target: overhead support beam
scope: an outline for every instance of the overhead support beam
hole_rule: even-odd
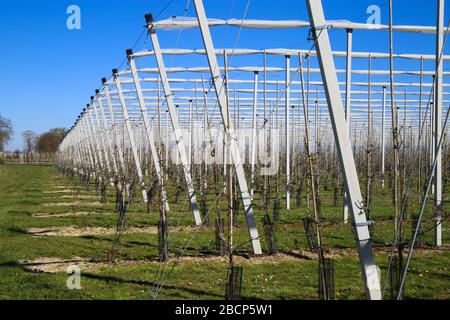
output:
[[[336,142],[338,153],[344,173],[346,188],[349,197],[351,218],[354,230],[356,245],[358,250],[363,280],[365,285],[367,298],[374,300],[381,300],[380,277],[372,252],[371,238],[368,227],[364,205],[352,150],[348,132],[348,126],[346,121],[335,67],[327,28],[324,28],[325,20],[321,0],[306,0],[311,25],[311,29],[314,39],[326,95],[332,125]]]
[[[223,78],[221,75],[208,24],[202,0],[194,0],[195,9],[197,14],[197,18],[201,33],[215,90],[220,110],[225,133],[230,144],[230,150],[234,167],[240,190],[249,234],[253,250],[255,254],[262,254],[262,251],[259,236],[254,217],[252,205],[244,172],[237,136],[231,123],[227,127],[228,107]]]
[[[182,166],[186,185],[187,185],[188,193],[195,224],[198,226],[202,225],[202,220],[198,206],[188,159],[186,153],[186,148],[183,135],[179,126],[177,110],[176,110],[171,89],[167,75],[161,50],[158,37],[156,31],[153,27],[153,17],[150,15],[146,15],[147,28],[149,33],[154,50],[160,76],[166,100],[174,135],[179,158]]]

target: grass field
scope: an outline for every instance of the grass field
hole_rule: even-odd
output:
[[[175,232],[170,233],[171,257],[182,256],[163,266],[158,265],[157,235],[154,231],[158,220],[158,213],[146,213],[146,207],[138,202],[130,207],[127,222],[129,231],[120,236],[114,231],[117,222],[113,193],[109,194],[108,203],[100,204],[100,197],[79,187],[79,180],[61,176],[52,166],[0,165],[0,299],[149,299],[155,291],[155,282],[164,283],[157,299],[224,299],[227,268],[226,259],[216,255],[214,249],[215,234],[212,226],[197,229],[192,226],[192,217],[184,195],[176,205],[172,199],[169,225]],[[317,299],[317,261],[313,253],[307,251],[307,241],[301,218],[306,215],[306,208],[281,211],[281,220],[275,225],[277,243],[280,251],[278,255],[254,258],[247,254],[250,250],[243,215],[239,214],[235,243],[239,244],[237,264],[243,266],[242,299]],[[336,299],[364,299],[364,293],[358,258],[354,248],[354,240],[350,225],[338,224],[342,205],[332,206],[332,191],[322,193],[322,213],[328,226],[323,228],[324,245],[328,255],[335,260],[335,277]],[[421,247],[414,254],[406,284],[405,299],[450,299],[450,260],[448,223],[443,224],[443,247],[437,250],[432,247],[433,231],[423,234]],[[371,216],[376,222],[373,235],[380,242],[373,249],[384,280],[393,231],[390,192],[378,192],[373,202]],[[67,278],[66,267],[75,263],[81,267],[81,290],[69,290],[66,285]],[[428,208],[424,229],[430,226],[431,208]],[[259,224],[263,213],[257,208],[256,215]],[[410,237],[410,224],[405,231],[406,238]],[[417,199],[410,212],[417,212]],[[267,248],[264,238],[261,243]]]

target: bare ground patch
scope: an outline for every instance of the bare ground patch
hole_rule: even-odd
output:
[[[98,195],[86,195],[75,194],[71,195],[65,195],[58,198],[67,199],[98,199],[102,196]]]
[[[81,228],[73,226],[69,227],[58,227],[36,228],[31,228],[27,229],[27,233],[36,236],[62,236],[73,237],[90,236],[109,235],[113,235],[117,233],[117,228],[93,227],[85,227]],[[148,227],[131,227],[126,229],[125,233],[142,233],[157,234],[157,227],[153,226]]]
[[[85,227],[69,226],[67,227],[46,227],[36,228],[32,227],[27,229],[27,233],[36,236],[62,236],[73,237],[90,236],[109,235],[113,235],[117,234],[117,228],[97,227]],[[157,226],[149,226],[145,227],[127,227],[124,232],[124,234],[135,233],[158,234],[158,230]],[[183,226],[181,227],[169,227],[169,232],[192,232],[199,229],[198,227],[190,226]]]
[[[26,270],[31,272],[50,273],[66,273],[69,266],[76,265],[80,268],[82,272],[98,272],[103,268],[108,267],[119,266],[124,267],[138,264],[143,262],[136,260],[130,260],[114,261],[110,262],[106,261],[98,261],[91,259],[82,258],[78,257],[74,257],[70,259],[64,259],[53,257],[42,257],[32,260],[19,260],[17,263],[18,265]]]
[[[450,251],[450,244],[445,244],[438,248],[435,248],[426,246],[414,247],[414,255],[419,256],[424,256],[433,254],[437,253],[441,253]],[[325,248],[326,253],[325,254],[332,258],[341,258],[345,256],[358,256],[357,248]],[[392,246],[388,246],[384,247],[377,247],[373,248],[373,252],[375,256],[388,255],[392,254]],[[409,248],[405,246],[404,253],[405,254],[408,252]]]
[[[112,215],[115,213],[111,213],[107,212],[108,213],[100,212],[68,212],[64,213],[54,213],[56,214],[48,213],[36,213],[32,214],[32,217],[37,218],[50,218],[69,217],[85,216],[96,215]]]
[[[69,193],[74,193],[78,192],[77,190],[69,189],[61,189],[61,190],[45,191],[42,192],[45,194],[52,194]]]
[[[42,257],[32,260],[22,260],[18,261],[18,265],[31,272],[61,273],[65,273],[70,265],[78,265],[82,272],[100,272],[103,268],[154,265],[159,264],[158,258],[147,260],[116,260],[112,261],[91,259],[76,257],[69,259],[63,259],[52,257]],[[308,260],[317,259],[317,254],[306,250],[296,250],[288,252],[271,255],[253,256],[246,256],[234,255],[234,261],[239,264],[247,264],[251,265],[260,264],[274,265],[285,262],[298,262],[302,260]],[[212,263],[228,263],[228,257],[211,255],[203,256],[186,256],[176,257],[172,255],[166,264],[170,265]],[[341,258],[345,255],[356,255],[356,252],[341,248],[340,252],[327,253],[325,257]],[[431,250],[424,248],[418,248],[416,253],[420,255],[425,255],[447,250],[449,248],[442,250]]]
[[[40,205],[46,207],[59,206],[101,206],[106,204],[99,202],[88,202],[76,201],[74,202],[62,202],[48,203],[44,203]]]
[[[150,260],[117,260],[113,261],[101,260],[96,260],[77,257],[69,259],[63,259],[52,257],[42,257],[32,260],[21,260],[17,263],[26,270],[33,272],[58,273],[65,273],[68,267],[72,265],[80,266],[81,272],[97,272],[104,268],[113,267],[127,267],[141,265],[156,265],[160,263],[157,258]],[[234,256],[236,263],[245,264],[276,264],[288,261],[299,261],[298,257],[284,254],[276,254],[278,255],[252,257],[248,258],[240,256]],[[176,264],[211,263],[228,263],[228,257],[224,256],[183,256],[181,257],[172,257],[165,263],[171,265]]]

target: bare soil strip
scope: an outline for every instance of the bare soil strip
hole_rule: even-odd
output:
[[[80,268],[82,272],[98,272],[105,268],[138,266],[149,265],[156,265],[160,263],[157,258],[150,260],[117,260],[111,261],[74,257],[70,259],[62,259],[54,257],[41,257],[33,260],[21,260],[17,262],[22,268],[31,272],[56,273],[66,273],[69,266],[76,265]],[[252,256],[245,256],[234,255],[234,261],[239,264],[277,264],[285,262],[298,262],[302,260],[313,260],[317,259],[317,254],[307,250],[295,250],[285,253],[279,253],[274,255]],[[204,255],[206,256],[190,256],[174,257],[173,255],[167,263],[168,265],[214,263],[228,263],[228,256]],[[334,249],[324,254],[328,258],[332,258],[339,259],[348,256],[357,256],[356,249]],[[420,247],[416,249],[416,255],[424,256],[450,250],[450,245],[447,245],[440,249],[433,249]],[[373,250],[378,254],[390,254],[385,248],[377,248]]]
[[[109,235],[113,235],[117,234],[117,228],[95,227],[85,227],[69,226],[67,227],[58,227],[28,228],[27,233],[34,236],[62,236],[73,237],[90,236]],[[148,226],[146,227],[127,227],[123,234],[138,233],[157,234],[158,230],[157,226]],[[192,226],[183,226],[181,227],[169,227],[169,232],[192,232],[199,229],[198,227]]]
[[[158,259],[148,260],[117,260],[112,262],[104,260],[96,260],[77,257],[69,259],[63,259],[52,257],[41,257],[33,260],[24,260],[18,261],[18,264],[25,269],[32,272],[59,273],[66,273],[69,266],[74,265],[80,266],[81,272],[98,272],[105,268],[120,267],[126,267],[148,265],[155,265],[159,264]],[[246,257],[236,255],[233,260],[239,264],[272,264],[274,265],[285,262],[298,262],[302,260],[312,260],[317,259],[317,255],[312,252],[304,250],[295,250],[288,253],[280,253],[273,255],[254,256]],[[168,265],[212,263],[228,263],[228,256],[191,256],[173,257],[173,255],[167,263]],[[350,249],[337,249],[332,253],[327,253],[325,257],[342,258],[349,255],[353,256],[357,255],[356,250]],[[428,255],[442,250],[418,248],[415,254],[422,255]],[[448,245],[444,251],[450,248]],[[383,252],[377,252],[382,254]]]
[[[55,214],[49,213],[36,213],[32,214],[32,217],[37,218],[51,218],[70,217],[84,216],[97,215],[112,215],[116,213],[106,212],[67,212],[65,213],[53,213]]]
[[[45,194],[52,194],[69,193],[75,193],[78,191],[71,189],[61,189],[61,190],[45,191],[42,192]]]
[[[70,265],[76,265],[80,267],[81,272],[99,272],[102,268],[121,267],[127,267],[135,265],[144,265],[148,264],[155,265],[159,264],[158,259],[150,260],[119,260],[111,262],[105,261],[98,261],[77,257],[69,259],[63,259],[52,257],[42,257],[32,260],[22,260],[18,261],[18,264],[25,269],[32,272],[61,273],[65,273]],[[300,259],[292,255],[280,254],[276,254],[278,255],[244,258],[246,257],[236,256],[234,258],[237,263],[244,264],[276,264],[287,261],[297,261]],[[228,257],[224,256],[184,256],[179,258],[173,257],[167,262],[169,265],[178,264],[207,263],[207,262],[228,263]]]
[[[46,207],[59,206],[100,206],[105,205],[105,203],[97,202],[88,202],[76,201],[74,202],[62,202],[48,203],[44,203],[40,205]]]
[[[98,195],[82,195],[75,194],[71,195],[65,195],[58,198],[67,199],[98,199],[102,196]]]
[[[81,228],[70,226],[72,227],[58,227],[36,228],[29,228],[26,233],[36,236],[60,236],[73,237],[90,236],[113,235],[117,233],[117,228],[93,227],[87,227]],[[131,227],[126,229],[125,233],[142,233],[157,234],[157,227],[153,226],[149,227],[140,228],[136,227]]]

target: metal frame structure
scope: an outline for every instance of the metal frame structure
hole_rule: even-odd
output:
[[[193,0],[197,16],[191,19],[171,19],[158,21],[147,15],[147,29],[154,50],[127,51],[128,65],[124,70],[114,70],[111,80],[102,79],[102,85],[78,119],[60,146],[59,161],[84,176],[116,183],[119,176],[130,170],[138,177],[143,201],[147,201],[146,185],[147,169],[151,166],[163,191],[167,212],[169,208],[165,187],[168,178],[167,167],[181,167],[195,223],[199,227],[202,223],[195,192],[195,156],[200,153],[200,175],[206,176],[210,173],[208,147],[215,146],[216,161],[222,160],[224,185],[227,177],[226,160],[230,156],[239,188],[251,244],[254,254],[261,254],[262,250],[251,201],[258,201],[258,153],[261,149],[259,135],[271,130],[283,130],[279,140],[280,156],[284,156],[279,175],[284,184],[285,209],[291,209],[291,188],[298,177],[295,172],[299,157],[304,150],[302,133],[307,125],[315,149],[329,150],[335,145],[344,178],[345,190],[341,221],[352,223],[367,295],[369,299],[381,299],[380,280],[372,253],[365,201],[362,195],[356,169],[355,154],[365,148],[366,132],[370,132],[374,155],[380,155],[374,166],[380,167],[381,187],[384,188],[387,156],[394,147],[385,132],[394,129],[391,120],[401,127],[404,141],[408,138],[411,145],[419,141],[420,126],[427,127],[419,149],[427,153],[424,168],[437,155],[434,183],[435,203],[435,245],[442,245],[441,209],[442,199],[442,146],[438,149],[443,115],[450,101],[450,84],[444,82],[450,73],[443,68],[450,57],[442,54],[445,32],[443,24],[444,0],[437,0],[437,28],[420,26],[392,26],[392,31],[436,34],[436,54],[393,54],[382,52],[357,52],[352,49],[354,30],[389,30],[389,26],[381,25],[369,26],[352,22],[325,20],[320,0],[306,0],[310,21],[229,20],[207,19],[202,0]],[[245,28],[311,28],[315,50],[269,48],[263,50],[239,48],[227,49],[214,47],[210,28],[224,25]],[[161,29],[181,29],[198,28],[204,45],[203,49],[161,49],[157,33]],[[200,65],[165,66],[166,55],[176,57],[187,56],[206,57],[208,65]],[[329,29],[346,30],[346,51],[331,51]],[[371,60],[384,60],[418,62],[417,67],[400,67],[390,70],[372,68]],[[193,119],[202,124],[201,147],[196,147],[197,137],[193,130]],[[252,62],[228,65],[227,57],[253,57]],[[368,69],[355,69],[357,59],[368,60]],[[401,106],[402,120],[385,108]],[[176,148],[176,160],[169,160],[169,146]],[[208,187],[206,180],[199,186],[200,194]],[[248,142],[239,134],[243,131],[249,131]],[[254,63],[260,56],[264,59],[263,67]],[[224,65],[219,65],[218,56],[224,57]],[[300,62],[290,58],[298,56]],[[248,168],[244,161],[249,158]],[[267,56],[272,57],[267,65]],[[301,81],[296,78],[300,73]]]

